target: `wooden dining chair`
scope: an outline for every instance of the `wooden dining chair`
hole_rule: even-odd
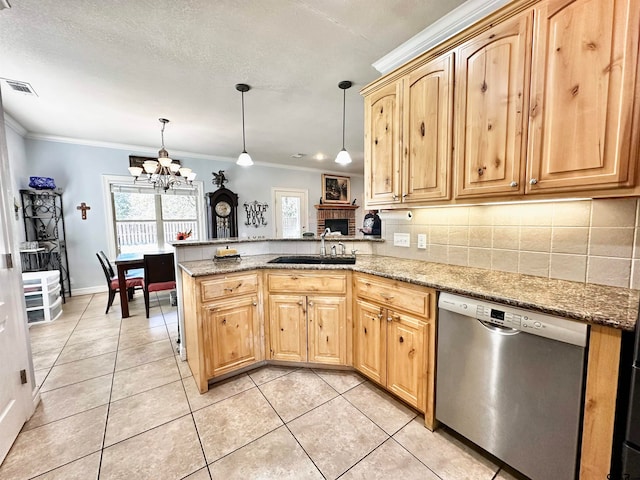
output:
[[[107,282],[108,292],[109,293],[107,306],[105,312],[107,314],[119,290],[119,281],[117,275],[115,275],[114,270],[103,251],[96,253],[96,254],[104,273]],[[127,293],[130,299],[132,299],[136,288],[141,289],[143,288],[143,277],[130,275],[126,277],[126,281]]]
[[[157,254],[144,255],[144,274],[143,291],[145,300],[146,318],[149,318],[149,294],[153,292],[176,289],[176,283],[174,257],[173,253]]]

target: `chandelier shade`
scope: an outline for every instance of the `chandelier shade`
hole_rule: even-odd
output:
[[[162,123],[161,134],[162,145],[158,153],[158,160],[145,160],[141,167],[137,166],[131,166],[127,169],[134,178],[134,182],[145,181],[156,189],[166,191],[172,188],[177,188],[184,185],[191,186],[197,175],[189,168],[180,166],[179,162],[174,162],[170,157],[164,145],[164,131],[169,119],[161,118],[158,120]]]

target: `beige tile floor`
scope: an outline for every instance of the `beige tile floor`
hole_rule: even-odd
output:
[[[74,297],[65,303],[63,316],[52,323],[31,326],[30,332],[37,385],[41,385],[41,403],[19,436],[0,469],[0,479],[190,479],[333,479],[510,480],[514,478],[497,464],[442,429],[433,433],[424,428],[422,418],[356,373],[266,366],[212,387],[208,393],[200,396],[187,365],[174,355],[177,332],[176,308],[169,305],[168,297],[161,297],[151,310],[151,318],[145,319],[143,301],[139,295],[131,304],[132,317],[121,321],[118,304],[105,316],[106,294]]]

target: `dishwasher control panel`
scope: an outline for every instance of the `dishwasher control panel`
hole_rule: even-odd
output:
[[[588,325],[576,321],[512,307],[446,293],[440,293],[439,308],[457,313],[503,329],[504,333],[521,331],[572,344],[582,347],[586,346],[586,341]]]

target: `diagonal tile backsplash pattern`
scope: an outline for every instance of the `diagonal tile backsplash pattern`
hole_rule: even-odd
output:
[[[413,210],[413,221],[395,220],[383,220],[383,235],[385,243],[374,244],[374,253],[435,262],[519,273],[552,278],[638,289],[640,285],[640,204],[636,198],[624,198],[554,202],[438,207]],[[393,243],[394,233],[410,233],[411,247],[395,247]],[[427,234],[427,249],[417,249],[417,234]]]

